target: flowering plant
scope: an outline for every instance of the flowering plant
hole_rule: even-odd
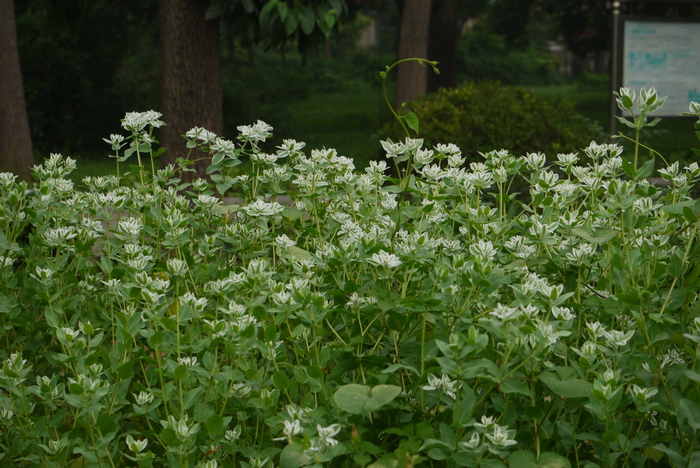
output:
[[[174,165],[156,171],[139,159],[156,152],[151,129],[162,124],[159,113],[128,114],[123,125],[132,135],[108,139],[115,153],[129,141],[139,171],[131,186],[114,176],[85,178],[86,191],[77,191],[66,178],[76,162],[55,154],[35,170],[34,190],[11,174],[0,174],[0,325],[0,466],[283,467],[359,466],[372,468],[405,466],[558,467],[694,466],[699,463],[700,405],[700,250],[697,243],[700,203],[692,197],[700,166],[672,164],[659,172],[669,187],[658,187],[647,181],[653,166],[628,162],[619,145],[592,143],[579,154],[515,156],[504,150],[485,153],[483,161],[463,168],[459,148],[448,144],[426,149],[419,138],[383,146],[400,167],[397,179],[387,176],[387,162],[372,162],[362,173],[355,172],[352,160],[331,149],[306,149],[303,143],[288,139],[269,155],[259,148],[273,130],[262,122],[242,128],[235,144],[200,128],[186,133],[187,145],[211,152],[210,182],[180,183]],[[224,205],[219,197],[235,185],[243,194],[242,204]],[[516,178],[524,179],[529,191],[526,204],[508,189]],[[234,176],[230,169],[247,157],[253,165],[250,174]],[[620,100],[627,108],[631,92],[621,91]],[[275,198],[283,192],[292,198],[286,205]]]

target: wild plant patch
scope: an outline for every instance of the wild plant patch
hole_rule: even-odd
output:
[[[658,172],[669,184],[661,188],[647,181],[654,164],[642,160],[640,147],[627,156],[618,145],[592,143],[577,154],[511,154],[506,150],[491,151],[466,168],[459,148],[447,142],[427,149],[420,139],[381,142],[388,157],[357,173],[352,160],[331,149],[312,149],[288,139],[271,154],[258,149],[273,130],[262,122],[242,128],[233,142],[198,127],[187,133],[185,145],[210,152],[210,181],[180,182],[187,161],[155,171],[153,129],[163,124],[157,112],[129,113],[122,122],[127,135],[108,138],[117,158],[135,161],[132,177],[87,177],[87,191],[77,191],[65,177],[76,163],[57,154],[35,169],[33,186],[0,173],[0,360],[0,466],[88,467],[457,467],[589,467],[698,466],[700,422],[700,301],[699,203],[693,196],[700,166],[672,164]],[[653,91],[620,90],[620,105],[636,112],[629,123],[639,129],[647,125],[646,112],[661,102]],[[242,205],[224,205],[219,197],[234,187],[244,197]],[[250,159],[253,171],[243,176],[231,170],[243,159]],[[514,180],[529,193],[517,195],[509,191]],[[275,201],[279,194],[291,195],[291,205]],[[388,177],[388,165],[396,163],[398,178]],[[700,118],[700,105],[692,103],[691,113]]]

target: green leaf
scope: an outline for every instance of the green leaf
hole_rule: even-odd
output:
[[[372,388],[364,385],[356,384],[349,384],[339,388],[334,395],[335,403],[342,409],[353,414],[366,414],[376,410],[392,401],[397,396],[401,393],[401,388],[393,385],[379,385]]]
[[[628,177],[633,178],[635,174],[635,170],[633,164],[627,160],[623,158],[621,161],[621,163],[623,170]]]
[[[313,460],[305,454],[303,448],[299,445],[295,443],[291,443],[284,448],[280,454],[280,468],[299,468],[299,467],[311,464]]]
[[[677,416],[679,425],[687,427],[686,424],[695,430],[700,430],[700,408],[696,403],[689,399],[683,398],[680,402],[677,409]]]
[[[316,23],[315,15],[312,9],[308,7],[304,7],[299,15],[299,21],[302,30],[304,34],[309,35],[312,33]]]
[[[560,397],[569,398],[584,398],[590,396],[593,386],[591,383],[585,380],[573,378],[564,380],[561,380],[557,374],[549,372],[540,374],[538,378],[553,392]]]
[[[390,453],[383,456],[375,462],[367,466],[366,468],[397,468],[399,465],[399,461],[394,454]]]
[[[454,422],[463,427],[470,423],[472,419],[472,411],[477,399],[476,394],[472,388],[466,385],[464,385],[460,392],[461,399],[459,403],[459,410],[454,412]]]
[[[616,237],[619,233],[619,231],[612,229],[601,229],[597,230],[593,233],[583,228],[575,227],[570,231],[574,234],[578,236],[591,243],[599,244],[603,244],[608,242]]]
[[[694,205],[694,201],[690,200],[686,201],[680,202],[673,204],[667,205],[663,205],[662,210],[668,213],[682,215],[684,214],[684,208],[687,207],[692,208]]]
[[[275,388],[282,390],[288,388],[290,384],[290,380],[286,373],[282,371],[275,373],[272,378]]]
[[[637,170],[636,175],[637,180],[641,180],[645,179],[651,175],[654,169],[655,160],[652,158],[647,161]]]
[[[417,134],[418,134],[419,130],[419,123],[417,115],[413,112],[412,111],[401,117],[405,120],[407,126],[411,129]]]
[[[223,417],[217,414],[212,414],[206,421],[205,426],[207,430],[215,434],[222,434],[225,432],[224,423]]]
[[[638,295],[634,293],[617,293],[616,296],[618,299],[624,303],[631,305],[638,305],[641,303],[640,299]]]
[[[176,368],[173,374],[173,379],[176,380],[180,380],[184,379],[187,375],[187,367],[181,364],[176,367]]]
[[[542,452],[538,460],[534,453],[528,451],[520,450],[510,454],[508,458],[508,463],[510,468],[571,468],[571,464],[567,458],[552,452]]]
[[[633,122],[632,122],[625,118],[620,116],[616,116],[617,119],[623,124],[630,128],[636,128],[636,127]]]
[[[505,394],[515,393],[524,395],[529,397],[533,395],[533,392],[521,381],[517,379],[510,379],[500,384],[501,391]]]
[[[0,293],[0,313],[9,313],[18,306],[18,303],[12,298]],[[55,323],[52,327],[56,327]],[[48,316],[48,311],[47,314]]]
[[[288,247],[278,248],[278,253],[280,257],[292,260],[293,261],[303,261],[312,260],[312,254],[305,250],[295,246]]]

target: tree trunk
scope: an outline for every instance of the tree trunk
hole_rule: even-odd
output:
[[[428,52],[429,29],[432,0],[405,0],[403,4],[399,36],[398,55],[399,60],[407,58],[427,58]],[[427,91],[427,73],[430,67],[421,66],[416,62],[409,62],[398,65],[396,107],[400,107],[402,103],[412,101]]]
[[[454,0],[433,0],[430,21],[428,53],[428,59],[438,62],[439,75],[432,72],[428,72],[427,92],[433,92],[441,88],[454,88],[458,85],[456,65],[459,41],[459,27],[455,12]]]
[[[17,42],[16,29],[13,4],[13,0],[0,0],[0,172],[14,172],[22,178],[27,180],[31,179],[31,168],[33,164],[33,152],[24,94]]]
[[[178,158],[186,158],[189,152],[182,137],[192,127],[202,127],[217,134],[223,132],[223,99],[220,54],[219,20],[205,20],[205,14],[210,0],[159,0],[159,15],[162,65],[161,69],[162,77],[161,102],[164,120],[167,125],[162,129],[161,144],[168,149],[163,155],[163,163],[172,163]],[[190,156],[190,160],[199,160],[194,164],[195,174],[189,173],[183,174],[183,180],[190,180],[194,177],[203,177],[209,162],[205,154],[193,152]]]

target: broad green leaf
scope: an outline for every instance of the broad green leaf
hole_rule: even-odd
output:
[[[591,243],[598,244],[603,244],[608,242],[614,238],[619,234],[619,231],[612,229],[600,229],[592,233],[584,228],[576,227],[570,231],[574,234],[578,236]]]
[[[390,453],[383,456],[375,462],[367,466],[367,468],[397,468],[399,465],[399,461],[396,456]]]
[[[224,423],[223,417],[217,414],[212,414],[206,421],[205,426],[207,430],[215,434],[222,434],[225,432]]]
[[[17,307],[18,303],[12,298],[0,293],[0,313],[10,313],[13,309]],[[57,325],[55,324],[51,327],[56,327]],[[47,316],[50,315],[47,311]]]
[[[636,176],[637,180],[641,180],[645,179],[651,175],[654,169],[655,160],[652,158],[645,162],[637,171]]]
[[[700,407],[696,403],[689,399],[683,398],[680,402],[677,409],[677,416],[679,425],[684,426],[686,422],[693,430],[700,430]]]
[[[310,464],[314,461],[311,458],[304,454],[303,448],[299,445],[295,443],[291,443],[284,448],[280,454],[279,464],[280,462],[280,468],[298,468]]]
[[[274,373],[272,380],[274,385],[276,389],[282,390],[288,388],[290,384],[290,380],[286,373],[282,371]]]
[[[500,384],[501,391],[506,394],[513,393],[521,394],[529,397],[533,395],[533,392],[521,381],[517,379],[510,379]]]
[[[683,215],[685,206],[691,208],[694,206],[694,201],[690,200],[662,206],[662,210],[668,213],[674,214]]]
[[[551,390],[557,395],[566,398],[584,398],[590,396],[593,386],[591,383],[585,380],[573,378],[569,379],[561,380],[557,374],[549,372],[540,374],[539,379],[541,381]]]
[[[174,372],[173,375],[173,379],[176,380],[180,380],[184,379],[187,375],[187,367],[181,364],[176,367]]]
[[[314,13],[312,9],[308,7],[303,7],[303,8],[299,15],[299,23],[304,34],[309,35],[312,33],[314,28],[316,24],[316,19]]]
[[[310,261],[312,258],[312,254],[305,250],[295,246],[289,247],[282,247],[277,249],[280,257],[288,259],[295,261]]]
[[[402,116],[404,119],[408,127],[418,134],[419,130],[419,121],[417,116],[413,111],[409,112],[404,116]]]
[[[509,468],[571,468],[571,464],[567,458],[552,452],[542,452],[538,460],[533,452],[520,450],[510,454],[508,458]]]
[[[461,400],[459,402],[459,406],[454,413],[454,422],[461,426],[465,426],[472,421],[472,411],[477,399],[476,394],[471,387],[464,385],[460,391]]]
[[[379,385],[372,388],[364,385],[356,384],[349,384],[339,388],[334,395],[336,404],[342,409],[353,414],[366,414],[376,410],[382,406],[390,402],[401,393],[401,388],[393,385]]]

